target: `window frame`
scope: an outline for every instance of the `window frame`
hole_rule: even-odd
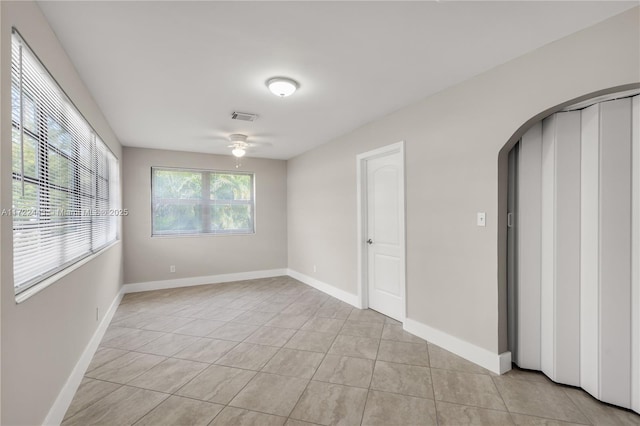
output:
[[[152,166],[150,172],[151,189],[150,206],[150,226],[151,224],[150,235],[153,238],[200,237],[221,236],[248,236],[256,234],[256,173],[248,171],[237,171],[218,169],[193,168],[172,166]],[[198,232],[188,231],[183,232],[179,231],[155,231],[155,216],[154,212],[156,199],[154,190],[156,185],[154,175],[154,171],[167,171],[197,173],[201,174],[202,180],[200,198],[188,199],[184,199],[181,204],[188,204],[201,205],[202,210],[200,216],[202,231]],[[251,199],[247,201],[243,200],[228,200],[229,202],[224,204],[239,205],[248,205],[250,212],[250,227],[246,230],[220,230],[212,231],[210,228],[212,206],[217,204],[209,198],[205,200],[203,196],[210,187],[209,183],[205,184],[204,176],[208,176],[208,182],[210,182],[210,177],[215,174],[226,175],[238,175],[249,176],[251,179],[250,187],[251,193]]]

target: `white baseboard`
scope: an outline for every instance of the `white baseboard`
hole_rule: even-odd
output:
[[[125,284],[123,287],[125,295],[127,293],[174,288],[229,282],[273,277],[287,275],[287,269],[277,269],[245,272],[194,277],[182,278],[169,280],[153,281]]]
[[[361,309],[361,304],[357,295],[350,293],[318,280],[291,269],[288,268],[287,275],[321,291],[342,301],[360,309]]]
[[[122,287],[117,294],[95,332],[75,366],[48,413],[43,423],[45,425],[60,425],[63,420],[64,416],[72,401],[75,394],[94,355],[119,305],[124,293]]]
[[[414,320],[406,318],[403,326],[406,331],[443,348],[463,358],[497,374],[501,374],[505,373],[511,369],[511,352],[506,352],[497,354],[439,330]]]

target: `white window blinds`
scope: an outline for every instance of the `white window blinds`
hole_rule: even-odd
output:
[[[117,160],[27,46],[15,29],[12,39],[11,93],[12,97],[12,197],[13,234],[14,286],[17,294],[109,244],[117,238],[119,187],[118,178],[119,170]]]

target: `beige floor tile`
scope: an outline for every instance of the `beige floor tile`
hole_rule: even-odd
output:
[[[405,342],[414,343],[424,343],[424,340],[412,334],[407,332],[403,329],[402,325],[394,325],[385,323],[384,328],[382,334],[382,339],[389,340]]]
[[[95,353],[86,371],[88,372],[109,362],[129,352],[127,351],[113,348],[103,347],[99,347]]]
[[[268,301],[264,301],[251,308],[252,311],[263,312],[279,313],[288,306],[292,302],[284,301],[286,302]]]
[[[289,377],[265,373],[258,373],[229,404],[231,406],[286,417],[290,414],[307,385],[308,380],[294,377]]]
[[[436,400],[484,408],[506,411],[506,407],[491,378],[489,375],[467,373],[447,370],[431,369],[431,373],[434,391]]]
[[[223,404],[228,404],[245,385],[253,378],[256,373],[252,371],[215,365],[211,365],[188,383],[176,392],[177,395]]]
[[[239,344],[222,357],[216,361],[216,364],[258,371],[263,368],[266,363],[278,352],[278,348],[269,346],[258,345],[249,343],[239,343]]]
[[[192,320],[188,318],[165,316],[145,312],[130,316],[120,321],[114,322],[114,326],[144,329],[153,331],[170,332],[186,324]]]
[[[153,319],[140,328],[147,330],[165,332],[172,332],[178,328],[187,324],[192,320],[189,318],[180,317],[160,316],[155,316]]]
[[[385,316],[373,310],[369,309],[362,310],[358,309],[354,309],[350,314],[348,319],[354,321],[359,321],[373,323],[381,323],[381,324],[385,322]]]
[[[377,360],[375,364],[375,367],[371,384],[371,389],[430,399],[434,399],[430,370],[426,367],[403,364],[391,363]]]
[[[210,363],[214,362],[234,348],[239,343],[231,341],[208,338],[198,338],[198,340],[174,355],[174,357],[184,359],[200,362]]]
[[[408,364],[429,367],[429,357],[426,343],[410,343],[382,340],[379,349],[377,359],[384,361]]]
[[[521,426],[584,426],[583,424],[579,423],[566,422],[562,421],[520,414],[515,413],[511,413],[511,417],[516,425]],[[601,426],[614,426],[609,423],[608,422]]]
[[[438,424],[441,426],[452,426],[475,425],[479,426],[490,425],[495,425],[506,426],[515,424],[508,412],[487,409],[436,401]]]
[[[313,423],[327,425],[359,425],[362,418],[368,390],[364,389],[333,384],[311,381],[291,414],[291,418]]]
[[[208,364],[178,359],[170,358],[158,364],[133,380],[129,382],[129,385],[156,391],[168,393],[173,393],[209,366]]]
[[[283,348],[263,367],[262,371],[270,373],[309,379],[313,376],[324,357],[323,353],[312,352]]]
[[[588,421],[578,408],[566,394],[562,388],[551,384],[543,383],[499,377],[494,377],[493,379],[509,411],[516,413],[577,423],[588,423]]]
[[[116,326],[112,324],[106,330],[101,342],[101,345],[104,345],[105,342],[108,342],[115,338],[127,335],[137,331],[137,329],[128,328]]]
[[[348,306],[349,307],[343,306],[331,306],[327,307],[322,307],[316,311],[315,315],[319,317],[333,318],[338,319],[347,319],[355,308]]]
[[[101,380],[124,384],[132,380],[166,359],[165,357],[142,353],[130,352],[105,364],[86,374],[89,377]]]
[[[192,319],[192,321],[180,327],[173,331],[173,333],[193,336],[202,337],[206,336],[218,328],[226,324],[226,322],[213,320]]]
[[[121,305],[116,311],[113,317],[112,316],[111,324],[114,324],[124,319],[132,316],[137,314],[137,312],[126,308],[126,305]]]
[[[115,327],[138,328],[141,328],[153,320],[154,316],[150,314],[141,312],[138,312],[133,315],[128,316],[123,319],[117,320],[112,320],[112,325]]]
[[[244,310],[222,308],[217,306],[205,308],[196,314],[197,318],[203,319],[225,321],[230,321],[237,317],[245,312]]]
[[[287,342],[296,332],[294,329],[289,329],[274,327],[270,327],[264,326],[255,331],[252,335],[245,339],[245,342],[250,343],[280,347],[284,346]]]
[[[254,325],[235,323],[231,322],[219,327],[210,333],[207,337],[225,340],[240,342],[244,340],[260,327]]]
[[[282,426],[288,418],[277,416],[231,407],[226,407],[214,420],[209,426]]]
[[[310,316],[314,314],[317,310],[319,306],[314,303],[305,303],[296,301],[290,304],[280,312],[283,314],[290,315],[301,315]]]
[[[336,355],[327,355],[313,377],[313,380],[358,387],[368,388],[371,382],[373,371],[374,361],[369,359],[347,357]]]
[[[335,338],[335,335],[331,333],[322,333],[300,330],[298,330],[295,335],[291,338],[285,346],[286,348],[303,350],[307,351],[322,352],[324,353],[328,351],[332,344]]]
[[[262,326],[276,316],[276,313],[265,312],[251,311],[247,311],[242,314],[234,318],[232,322],[234,322],[253,325]]]
[[[310,319],[310,315],[300,315],[288,314],[280,313],[264,325],[270,326],[277,327],[298,329],[306,323]]]
[[[432,344],[428,344],[428,348],[431,368],[434,368],[481,374],[491,374],[491,372],[446,350],[439,347],[439,346]]]
[[[201,303],[196,303],[198,304],[188,305],[183,307],[178,310],[172,315],[182,317],[193,318],[191,319],[197,318],[198,314],[205,308]]]
[[[206,402],[176,396],[172,396],[168,398],[137,422],[134,426],[174,426],[178,425],[205,426],[209,424],[220,411],[225,407],[222,405]]]
[[[243,298],[239,298],[225,305],[225,308],[237,309],[242,310],[247,310],[247,311],[251,309],[260,303],[260,300],[247,299]]]
[[[389,317],[386,317],[385,320],[385,324],[396,325],[402,325],[402,322],[399,321]]]
[[[435,404],[433,400],[425,399],[402,395],[377,391],[372,391],[369,392],[362,422],[363,426],[368,425],[393,426],[406,425],[437,425]]]
[[[341,335],[338,335],[332,345],[328,353],[338,355],[370,359],[375,361],[380,340],[372,338]]]
[[[126,350],[134,350],[166,334],[165,333],[154,331],[126,328],[122,333],[112,338],[106,337],[101,343],[102,346]],[[117,330],[115,327],[113,330]]]
[[[169,395],[152,391],[127,386],[123,386],[63,422],[63,426],[71,426],[102,425],[106,426],[121,425],[129,425],[134,423],[167,398]]]
[[[121,385],[117,384],[93,379],[85,377],[78,388],[72,401],[65,414],[65,419],[74,415],[109,394],[121,387]]]
[[[292,419],[293,418],[290,418],[286,421],[285,426],[315,426],[318,424],[314,423],[304,422],[304,421]]]
[[[597,400],[581,389],[569,388],[564,388],[565,392],[568,396],[577,406],[584,415],[595,425],[606,425],[610,423],[614,423],[621,426],[640,426],[640,415],[626,410],[609,405],[602,404]]]
[[[541,383],[552,384],[553,382],[545,375],[541,371],[525,370],[521,369],[514,365],[512,365],[512,369],[500,377],[513,379],[533,381]]]
[[[196,342],[199,338],[191,336],[169,333],[142,346],[135,351],[164,356],[171,356],[179,352],[185,348]]]
[[[329,318],[317,317],[313,317],[305,323],[301,328],[301,330],[319,332],[331,333],[336,334],[340,331],[345,321],[344,320]]]
[[[372,323],[357,321],[347,320],[342,328],[338,334],[360,337],[374,338],[379,339],[382,334],[384,324],[380,323]]]

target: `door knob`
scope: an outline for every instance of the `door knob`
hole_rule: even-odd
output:
[[[366,241],[369,245],[373,244],[373,240],[370,238]]]

